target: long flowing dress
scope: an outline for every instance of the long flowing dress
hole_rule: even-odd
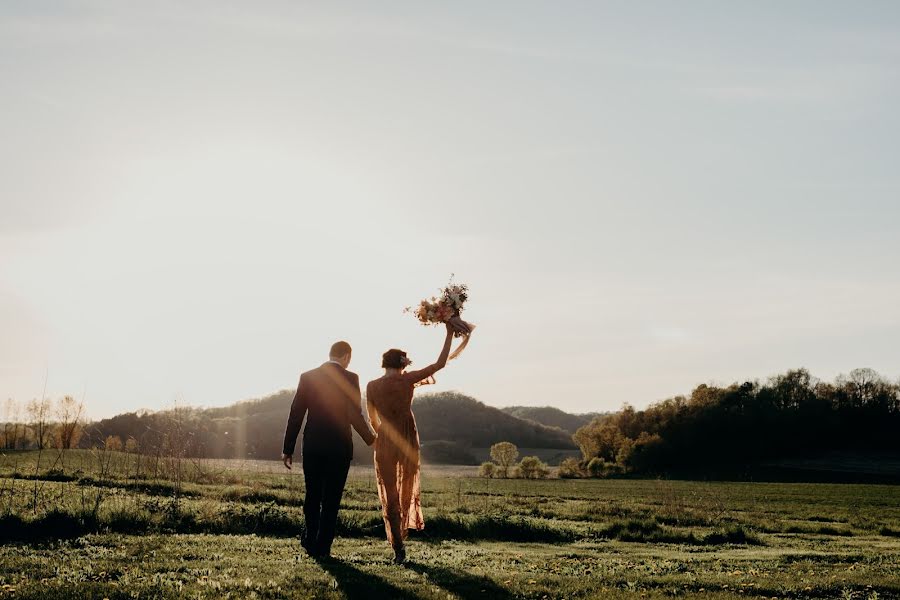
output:
[[[385,376],[370,382],[367,387],[367,404],[370,422],[378,437],[375,443],[375,466],[379,495],[382,506],[387,538],[393,548],[399,548],[407,537],[409,529],[422,530],[424,525],[420,499],[420,444],[415,420],[411,407],[414,389],[418,383],[431,377],[437,369],[430,367],[421,370]]]

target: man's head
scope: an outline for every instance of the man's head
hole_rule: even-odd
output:
[[[329,356],[330,360],[338,362],[345,370],[349,365],[351,360],[352,350],[351,346],[346,341],[339,341],[332,344]]]

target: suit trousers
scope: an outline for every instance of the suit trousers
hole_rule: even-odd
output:
[[[312,555],[329,555],[335,534],[337,517],[351,461],[345,458],[338,458],[324,454],[312,454],[304,452],[302,461],[303,465],[306,493],[303,507],[306,527],[306,537],[303,544]]]

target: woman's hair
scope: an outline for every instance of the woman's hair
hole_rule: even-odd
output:
[[[386,368],[401,369],[408,365],[410,362],[407,357],[407,352],[397,349],[391,349],[383,354],[382,361],[382,368]]]

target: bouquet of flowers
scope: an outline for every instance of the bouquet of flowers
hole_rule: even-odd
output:
[[[459,355],[468,342],[468,339],[475,327],[474,325],[462,320],[461,315],[468,297],[468,285],[454,283],[452,276],[450,282],[440,291],[440,295],[423,300],[415,307],[408,307],[405,312],[411,312],[424,325],[428,326],[449,323],[454,331],[454,336],[465,338],[459,348],[451,355],[451,359]]]

